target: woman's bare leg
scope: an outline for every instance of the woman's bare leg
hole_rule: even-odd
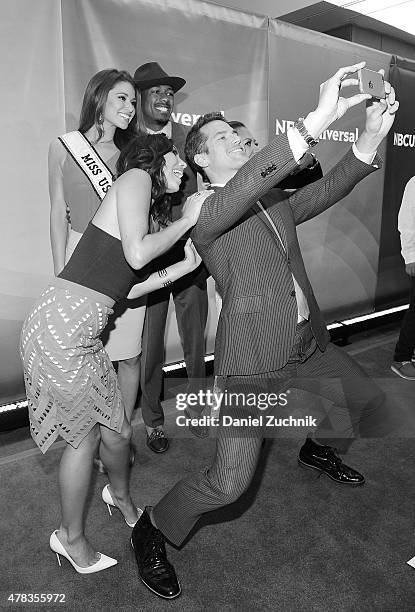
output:
[[[90,485],[94,457],[99,441],[100,434],[98,426],[95,426],[76,449],[67,443],[61,459],[58,478],[59,483],[62,517],[58,538],[68,553],[78,565],[86,567],[96,562],[97,554],[94,548],[85,537],[84,528],[84,519],[85,507]]]
[[[135,357],[118,361],[118,381],[124,405],[126,418],[130,424],[132,415],[134,410],[137,398],[140,376],[140,372],[141,354]],[[101,446],[99,454],[95,459],[95,463],[99,470],[104,474],[107,470],[107,466],[104,459],[101,454],[102,447]],[[132,447],[129,452],[129,460],[131,464],[134,462],[134,451]]]
[[[128,422],[131,422],[132,414],[136,403],[140,378],[140,355],[135,357],[119,361],[117,375],[125,409],[125,412]]]
[[[123,514],[126,520],[131,523],[137,520],[137,510],[130,497],[129,482],[130,468],[129,464],[130,454],[130,449],[131,427],[126,417],[122,429],[120,433],[115,432],[101,425],[101,435],[100,456],[107,470],[110,484],[110,491],[112,498]]]

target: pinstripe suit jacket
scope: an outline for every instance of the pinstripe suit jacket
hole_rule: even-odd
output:
[[[215,373],[219,375],[252,375],[281,369],[287,362],[293,343],[297,321],[297,304],[292,277],[293,273],[308,301],[312,329],[320,349],[325,350],[329,336],[306,273],[296,233],[296,225],[317,215],[347,195],[359,181],[380,166],[381,160],[377,156],[372,165],[365,164],[356,158],[351,150],[321,179],[297,191],[289,197],[281,189],[271,189],[296,167],[286,136],[282,134],[249,160],[223,188],[219,188],[204,202],[199,219],[192,232],[195,245],[215,280],[223,302],[217,330],[215,349]],[[256,206],[259,199],[273,221],[284,243],[284,249],[264,213]]]

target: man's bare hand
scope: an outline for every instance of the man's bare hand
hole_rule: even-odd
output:
[[[412,262],[405,265],[405,270],[408,275],[412,277],[415,276],[415,262]]]
[[[356,64],[338,69],[335,74],[326,81],[320,85],[320,91],[319,102],[316,110],[308,115],[304,121],[304,123],[310,135],[316,138],[332,123],[344,115],[349,109],[366,100],[370,99],[371,95],[359,93],[347,98],[340,96],[340,91],[348,86],[358,86],[358,78],[348,76],[354,75],[357,71],[365,66],[366,62],[361,62]]]
[[[396,99],[394,89],[387,80],[385,82],[385,88],[386,98],[380,100],[373,98],[367,102],[365,130],[369,136],[378,138],[380,142],[386,136],[393,124],[396,113],[399,107],[399,103]],[[378,71],[383,74],[383,70]]]

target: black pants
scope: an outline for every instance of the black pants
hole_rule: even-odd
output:
[[[179,332],[185,358],[188,380],[199,380],[205,378],[205,330],[208,313],[208,303],[206,279],[192,282],[192,275],[188,275],[175,283],[171,290],[165,289],[154,292],[148,295],[146,312],[142,340],[141,372],[142,414],[144,422],[148,427],[155,427],[164,423],[164,415],[161,403],[161,397],[163,380],[164,346],[164,339],[170,295],[173,295]]]
[[[411,276],[410,279],[411,284],[409,308],[404,317],[402,323],[399,338],[395,348],[394,361],[410,361],[414,355],[415,345],[415,277]]]
[[[343,351],[330,343],[323,353],[316,346],[309,323],[299,325],[289,361],[285,367],[280,370],[253,377],[221,377],[219,386],[225,386],[234,393],[262,392],[266,388],[280,394],[285,389],[294,387],[305,389],[333,402],[333,406],[326,418],[322,418],[315,433],[315,438],[321,443],[336,447],[340,451],[345,451],[357,435],[378,437],[387,434],[387,423],[383,417],[384,397],[383,393],[354,360]],[[218,425],[216,452],[211,467],[178,482],[160,501],[154,508],[154,515],[157,526],[172,543],[180,545],[202,514],[234,502],[248,487],[255,472],[263,437],[266,433],[266,427],[251,426],[227,427]],[[257,418],[261,411],[253,407],[225,406],[221,403],[220,418],[224,414],[239,418]],[[287,414],[287,407],[279,407],[278,412]]]

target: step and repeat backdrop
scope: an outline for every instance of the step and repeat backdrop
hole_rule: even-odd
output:
[[[379,310],[408,301],[409,281],[404,269],[404,262],[400,253],[400,238],[397,229],[397,218],[404,190],[408,182],[415,174],[415,136],[414,117],[415,81],[415,61],[393,56],[391,62],[389,77],[391,83],[394,87],[400,102],[400,108],[394,123],[393,129],[388,136],[385,170],[384,192],[381,221],[381,230],[376,293],[375,298],[375,309]]]
[[[389,70],[392,56],[263,17],[195,0],[37,0],[3,0],[0,9],[0,48],[4,62],[4,109],[0,116],[4,140],[1,154],[2,182],[0,260],[0,404],[25,396],[17,347],[21,324],[33,301],[53,274],[50,248],[47,160],[48,143],[56,136],[77,127],[83,93],[89,78],[99,70],[112,67],[133,72],[140,64],[156,60],[168,74],[184,77],[188,83],[175,97],[173,120],[190,127],[200,114],[215,110],[222,111],[228,119],[243,121],[263,146],[274,134],[284,132],[291,123],[317,106],[319,84],[339,67],[365,59],[369,68]],[[393,161],[397,148],[410,167],[414,144],[397,147],[394,134],[380,153],[387,160],[386,167],[369,177],[338,205],[299,228],[306,264],[318,297],[328,321],[373,311],[377,305],[404,303],[407,289],[396,226],[400,200],[408,175],[397,173]],[[364,125],[364,107],[355,109],[323,134],[316,153],[325,171],[335,164],[357,138]],[[166,339],[166,363],[183,359],[174,315],[170,313]],[[210,312],[207,334],[207,353],[213,350],[218,311],[214,283],[209,282]],[[400,134],[414,133],[410,119],[410,94],[399,111]],[[410,71],[406,66],[398,75],[402,81]],[[384,282],[377,281],[379,270]]]

